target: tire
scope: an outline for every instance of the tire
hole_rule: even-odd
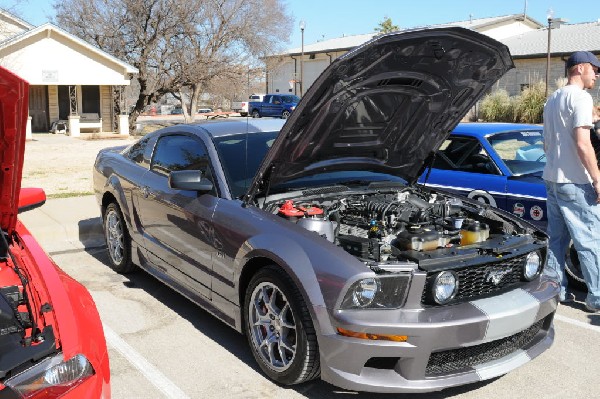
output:
[[[103,217],[103,226],[104,234],[107,246],[107,251],[111,268],[117,272],[124,274],[133,271],[135,268],[131,260],[131,240],[121,211],[119,207],[116,203],[112,202],[105,209]]]
[[[253,110],[251,116],[252,114],[252,118],[261,118],[260,112],[257,110]]]
[[[579,261],[577,252],[571,242],[569,245],[569,247],[565,261],[565,269],[568,280],[571,287],[582,291],[587,292],[587,285],[584,278],[581,270],[581,266]]]
[[[288,119],[290,115],[290,111],[286,110],[285,109],[282,113],[281,118],[284,119]]]
[[[315,330],[308,309],[298,289],[288,275],[275,265],[270,265],[259,270],[251,280],[245,294],[244,307],[244,329],[253,355],[263,372],[275,382],[286,385],[298,384],[317,378],[320,374],[319,350]]]
[[[246,112],[240,112],[240,116],[243,117],[245,117],[249,114]]]

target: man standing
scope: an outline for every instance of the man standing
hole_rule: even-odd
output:
[[[550,236],[548,266],[557,272],[561,283],[561,302],[569,301],[573,297],[567,291],[567,280],[565,274],[565,258],[568,245],[571,239],[577,251],[584,277],[588,287],[586,302],[587,310],[595,312],[600,311],[600,238],[600,173],[596,157],[590,139],[590,129],[593,125],[593,99],[585,89],[593,89],[596,80],[600,63],[591,52],[579,51],[572,54],[567,61],[568,81],[566,86],[555,91],[546,102],[543,113],[544,125],[544,144],[547,160],[543,174],[547,192],[548,232]]]

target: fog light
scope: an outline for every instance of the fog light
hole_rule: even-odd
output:
[[[530,252],[526,257],[525,261],[523,265],[523,278],[527,281],[532,281],[539,273],[541,262],[541,258],[539,252]]]
[[[445,304],[452,300],[456,294],[458,290],[458,280],[456,276],[453,272],[447,271],[443,271],[436,276],[433,286],[432,291],[433,297],[435,302],[439,304]]]

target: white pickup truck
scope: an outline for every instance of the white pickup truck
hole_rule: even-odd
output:
[[[232,102],[231,109],[232,111],[241,113],[239,114],[244,117],[248,115],[248,105],[250,101],[262,101],[264,97],[264,94],[252,94],[249,96],[249,100],[245,101],[236,101]]]

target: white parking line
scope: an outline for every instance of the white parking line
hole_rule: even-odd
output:
[[[556,314],[554,318],[556,320],[557,320],[577,326],[583,328],[600,333],[600,326],[596,326],[577,320],[573,319],[560,315]]]
[[[187,395],[133,348],[128,344],[116,333],[109,327],[103,323],[104,334],[108,345],[114,348],[130,362],[134,366],[140,371],[145,378],[169,398],[176,399],[191,399]]]

